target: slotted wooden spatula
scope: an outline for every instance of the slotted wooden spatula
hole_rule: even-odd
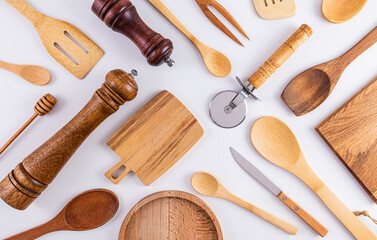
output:
[[[270,19],[268,20],[287,18],[292,16],[295,15],[296,9],[294,0],[253,0],[254,4],[254,5],[259,16],[265,19]]]
[[[46,49],[52,57],[75,76],[80,79],[84,78],[104,54],[103,50],[100,48],[90,39],[76,27],[66,22],[49,17],[38,12],[24,0],[4,0],[12,6],[28,19],[34,26],[38,32],[41,39]]]

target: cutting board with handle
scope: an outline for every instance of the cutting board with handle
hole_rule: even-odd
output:
[[[377,77],[338,109],[331,115],[316,127],[316,130],[364,188],[377,204],[377,113]]]
[[[142,182],[146,186],[150,185],[169,169],[191,149],[204,133],[203,129],[199,123],[189,110],[173,95],[167,91],[162,91],[145,105],[134,115],[107,141],[107,145],[123,159],[105,174],[109,180],[116,184],[120,182],[130,171],[134,172]]]

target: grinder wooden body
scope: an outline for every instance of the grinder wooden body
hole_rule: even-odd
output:
[[[21,210],[26,209],[47,187],[54,179],[73,154],[96,127],[100,125],[106,118],[118,110],[121,105],[128,101],[132,100],[137,95],[137,85],[131,76],[121,70],[113,70],[107,74],[105,83],[94,94],[90,100],[86,105],[73,119],[54,135],[26,158],[0,182],[0,196],[6,203],[15,208]]]

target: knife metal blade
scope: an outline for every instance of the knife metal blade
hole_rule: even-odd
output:
[[[237,163],[250,175],[276,196],[277,196],[283,191],[278,187],[270,180],[258,169],[239,153],[234,149],[231,147],[230,149],[233,156]]]

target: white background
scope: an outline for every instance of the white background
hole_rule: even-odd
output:
[[[71,159],[49,188],[25,211],[17,211],[0,200],[0,238],[4,238],[40,224],[52,218],[77,194],[93,188],[106,188],[115,192],[120,198],[120,207],[115,217],[103,227],[88,232],[62,232],[52,233],[40,239],[117,239],[121,223],[130,209],[143,197],[161,190],[183,190],[197,195],[210,206],[219,219],[226,240],[259,239],[322,239],[317,234],[269,192],[241,169],[232,158],[228,147],[232,146],[251,161],[299,204],[328,228],[329,232],[325,239],[341,240],[354,238],[312,191],[296,177],[264,160],[252,146],[249,139],[250,128],[254,121],[260,117],[270,115],[280,118],[290,126],[296,135],[310,165],[319,176],[351,210],[368,210],[372,215],[377,216],[377,207],[336,156],[314,130],[317,125],[369,82],[377,76],[377,46],[372,47],[349,66],[327,101],[314,111],[302,117],[297,117],[288,109],[280,98],[281,91],[293,77],[311,66],[336,58],[350,48],[376,26],[377,1],[368,1],[364,9],[352,20],[338,25],[327,22],[321,15],[321,0],[296,0],[297,13],[294,17],[283,20],[269,21],[261,19],[256,13],[251,0],[220,0],[221,4],[236,18],[251,38],[250,43],[231,27],[246,47],[240,47],[211,24],[193,0],[176,1],[170,0],[163,1],[199,40],[227,55],[232,62],[233,68],[231,75],[223,79],[215,77],[207,71],[199,53],[189,41],[146,0],[132,0],[141,17],[150,27],[173,41],[175,49],[172,57],[177,63],[172,69],[167,66],[151,67],[133,43],[123,36],[112,31],[91,12],[92,1],[77,0],[30,0],[31,4],[43,13],[70,22],[78,27],[97,43],[105,51],[105,55],[84,80],[78,80],[56,62],[48,55],[32,25],[4,1],[0,1],[0,50],[1,60],[21,64],[34,64],[46,67],[52,74],[52,82],[46,86],[35,86],[4,70],[0,71],[1,89],[0,143],[4,142],[32,115],[35,102],[46,93],[52,93],[58,100],[56,107],[50,114],[36,120],[0,158],[0,179],[4,177],[24,158],[64,125],[81,109],[104,80],[106,74],[110,69],[119,68],[129,71],[133,68],[138,69],[139,94],[135,100],[126,104],[93,132]],[[185,104],[199,120],[205,131],[205,135],[191,151],[152,185],[146,188],[132,172],[118,185],[113,185],[103,174],[121,159],[105,144],[107,139],[130,117],[151,98],[164,89],[169,90]],[[261,103],[248,99],[249,111],[244,123],[235,129],[223,129],[216,126],[209,117],[208,106],[212,97],[221,90],[240,90],[233,77],[238,76],[245,80],[303,23],[307,23],[313,28],[314,34],[256,93],[263,99]],[[227,201],[198,195],[190,186],[190,177],[197,171],[207,171],[213,174],[233,193],[299,227],[299,233],[293,237],[245,210]],[[363,222],[377,235],[377,227],[363,217]]]

